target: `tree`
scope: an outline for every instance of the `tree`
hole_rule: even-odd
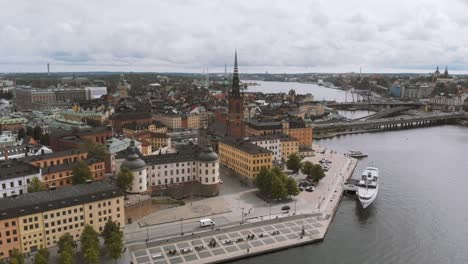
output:
[[[287,161],[286,164],[288,169],[294,171],[292,172],[297,173],[301,167],[301,160],[299,156],[295,153],[294,153],[289,156]]]
[[[57,242],[58,248],[58,253],[60,254],[59,263],[62,264],[73,264],[75,252],[76,244],[72,236],[68,233],[64,233],[59,239],[58,244]]]
[[[65,233],[60,237],[58,242],[57,243],[58,249],[58,253],[62,253],[62,252],[67,250],[71,248],[72,249],[76,248],[76,244],[73,238],[69,233]]]
[[[314,181],[318,182],[325,177],[325,173],[323,169],[319,164],[315,164],[314,167],[313,174],[311,175]]]
[[[24,128],[22,127],[21,127],[18,132],[18,137],[17,135],[18,140],[23,140],[26,136],[26,132]]]
[[[82,184],[86,183],[87,180],[91,180],[92,178],[92,174],[86,162],[82,160],[79,160],[75,165],[72,170],[73,176],[72,178],[73,184]]]
[[[42,145],[46,145],[46,146],[50,145],[50,137],[48,133],[47,134],[43,134],[40,140],[40,142]]]
[[[308,176],[312,176],[314,169],[314,165],[309,161],[307,161],[302,164],[302,168],[301,169],[302,173]]]
[[[24,256],[18,249],[14,248],[12,251],[12,254],[10,256],[10,264],[23,264],[25,263]]]
[[[27,189],[29,193],[46,190],[46,187],[44,183],[37,177],[33,177],[30,182]]]
[[[35,140],[40,140],[42,136],[42,128],[39,126],[35,126],[33,130],[33,135],[32,135]]]
[[[101,233],[102,238],[103,236],[104,241],[107,241],[111,236],[114,232],[120,232],[120,229],[116,222],[113,221],[109,218],[106,223],[102,232]]]
[[[89,141],[86,142],[85,147],[84,145],[86,151],[87,151],[89,156],[95,157],[102,160],[105,160],[107,154],[107,150],[104,145],[94,142],[89,140]]]
[[[280,178],[275,175],[275,177],[273,177],[272,182],[271,198],[276,199],[283,199],[287,197],[287,192],[285,184],[282,182]]]
[[[29,126],[27,126],[26,131],[26,135],[29,136],[33,136],[33,128]]]
[[[288,195],[291,196],[295,196],[299,194],[300,193],[295,180],[291,178],[288,178],[286,183],[286,187]]]
[[[277,167],[270,169],[262,169],[256,178],[256,184],[261,193],[269,198],[274,199],[282,199],[286,198],[289,193],[287,187],[288,177]]]
[[[114,261],[118,259],[122,256],[123,246],[123,233],[119,230],[117,230],[112,232],[110,236],[105,242],[106,247],[109,253],[109,254]]]
[[[85,261],[90,264],[98,263],[99,261],[99,240],[98,236],[99,234],[95,231],[93,227],[89,225],[86,225],[82,233],[80,238],[81,246],[81,252]]]
[[[132,173],[129,169],[125,167],[121,167],[121,169],[117,177],[116,182],[117,187],[121,189],[122,191],[126,193],[126,192],[130,187],[131,186],[134,179],[134,177]]]
[[[49,260],[50,253],[47,248],[41,248],[35,256],[34,260],[34,264],[47,264],[49,263],[48,259]]]
[[[59,262],[61,264],[73,264],[74,262],[74,257],[72,252],[68,250],[67,251],[63,251],[60,255]]]

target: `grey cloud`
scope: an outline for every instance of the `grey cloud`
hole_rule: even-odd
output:
[[[466,15],[467,6],[463,1],[453,0],[442,3],[438,0],[429,0],[420,2],[401,0],[388,1],[338,0],[323,1],[297,0],[287,2],[273,0],[227,1],[207,1],[185,0],[170,1],[156,0],[126,1],[115,0],[91,1],[65,1],[43,0],[40,4],[35,1],[14,1],[0,0],[0,6],[9,8],[0,18],[0,71],[24,69],[41,69],[49,61],[58,68],[99,70],[116,69],[168,71],[186,70],[197,72],[203,67],[222,70],[225,63],[232,64],[233,49],[238,48],[241,70],[250,71],[269,68],[280,72],[305,69],[318,71],[327,70],[345,71],[356,70],[356,65],[361,65],[367,69],[377,71],[390,68],[407,69],[426,69],[438,64],[453,64],[459,69],[468,69],[468,64],[462,59],[468,57],[466,30],[468,26]]]

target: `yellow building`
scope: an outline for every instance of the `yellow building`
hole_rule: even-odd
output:
[[[42,216],[42,213],[36,213],[34,214],[29,214],[18,218],[19,226],[19,230],[21,247],[20,251],[24,253],[26,252],[38,250],[39,248],[44,247],[44,228]]]
[[[254,136],[270,134],[282,133],[298,139],[300,146],[311,146],[313,142],[313,128],[309,126],[302,120],[292,120],[288,121],[284,120],[280,121],[264,121],[252,120],[247,123],[245,131],[247,136]]]
[[[66,186],[56,190],[43,191],[24,194],[20,196],[0,199],[0,224],[7,225],[5,230],[10,231],[3,242],[3,229],[0,238],[0,258],[9,256],[13,248],[17,248],[23,253],[37,250],[42,247],[55,247],[61,235],[69,232],[76,241],[80,237],[83,227],[88,224],[94,227],[96,231],[101,232],[108,218],[116,221],[119,226],[123,228],[125,219],[123,193],[114,186],[105,182],[94,182],[89,184]]]
[[[296,139],[296,138],[286,135],[282,135],[282,137],[280,137],[281,147],[282,160],[285,161],[287,161],[288,157],[292,154],[294,153],[298,154],[299,152],[299,140]]]
[[[161,113],[156,116],[155,115],[155,119],[163,124],[168,128],[172,130],[177,130],[182,128],[182,119],[181,115],[171,114],[167,114]]]
[[[200,115],[198,114],[191,114],[187,115],[187,128],[190,129],[199,129],[200,127]]]
[[[267,168],[271,168],[273,159],[273,153],[270,151],[248,142],[241,141],[237,141],[231,138],[225,138],[219,142],[219,149],[220,163],[225,166],[232,169],[237,173],[251,181],[253,181],[263,167]]]

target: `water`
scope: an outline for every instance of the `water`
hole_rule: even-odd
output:
[[[376,113],[375,111],[361,110],[352,111],[342,110],[338,110],[338,113],[343,116],[350,119],[355,119],[371,115],[372,114]]]
[[[330,88],[327,88],[323,86],[319,86],[316,84],[305,83],[291,82],[283,82],[249,81],[245,82],[255,82],[261,85],[256,86],[248,86],[248,92],[278,93],[288,93],[291,88],[295,90],[296,94],[305,94],[309,93],[313,94],[316,100],[323,100],[330,101],[345,102],[346,100],[351,101],[351,95],[346,96],[346,92],[342,90]]]
[[[344,198],[324,242],[291,249],[235,262],[239,264],[253,263],[257,264],[312,263],[381,263],[385,264],[428,263],[468,263],[468,212],[467,208],[468,200],[468,128],[459,126],[434,127],[376,133],[349,135],[319,141],[318,144],[343,152],[354,149],[369,153],[369,157],[361,160],[353,176],[358,177],[364,168],[371,165],[380,168],[380,184],[379,194],[374,204],[365,211],[361,209],[353,196]]]

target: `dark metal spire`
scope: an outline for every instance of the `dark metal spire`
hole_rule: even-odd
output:
[[[235,97],[240,97],[240,83],[238,71],[237,55],[237,51],[235,51],[235,55],[234,70],[233,78],[232,83],[232,87],[230,96]]]

